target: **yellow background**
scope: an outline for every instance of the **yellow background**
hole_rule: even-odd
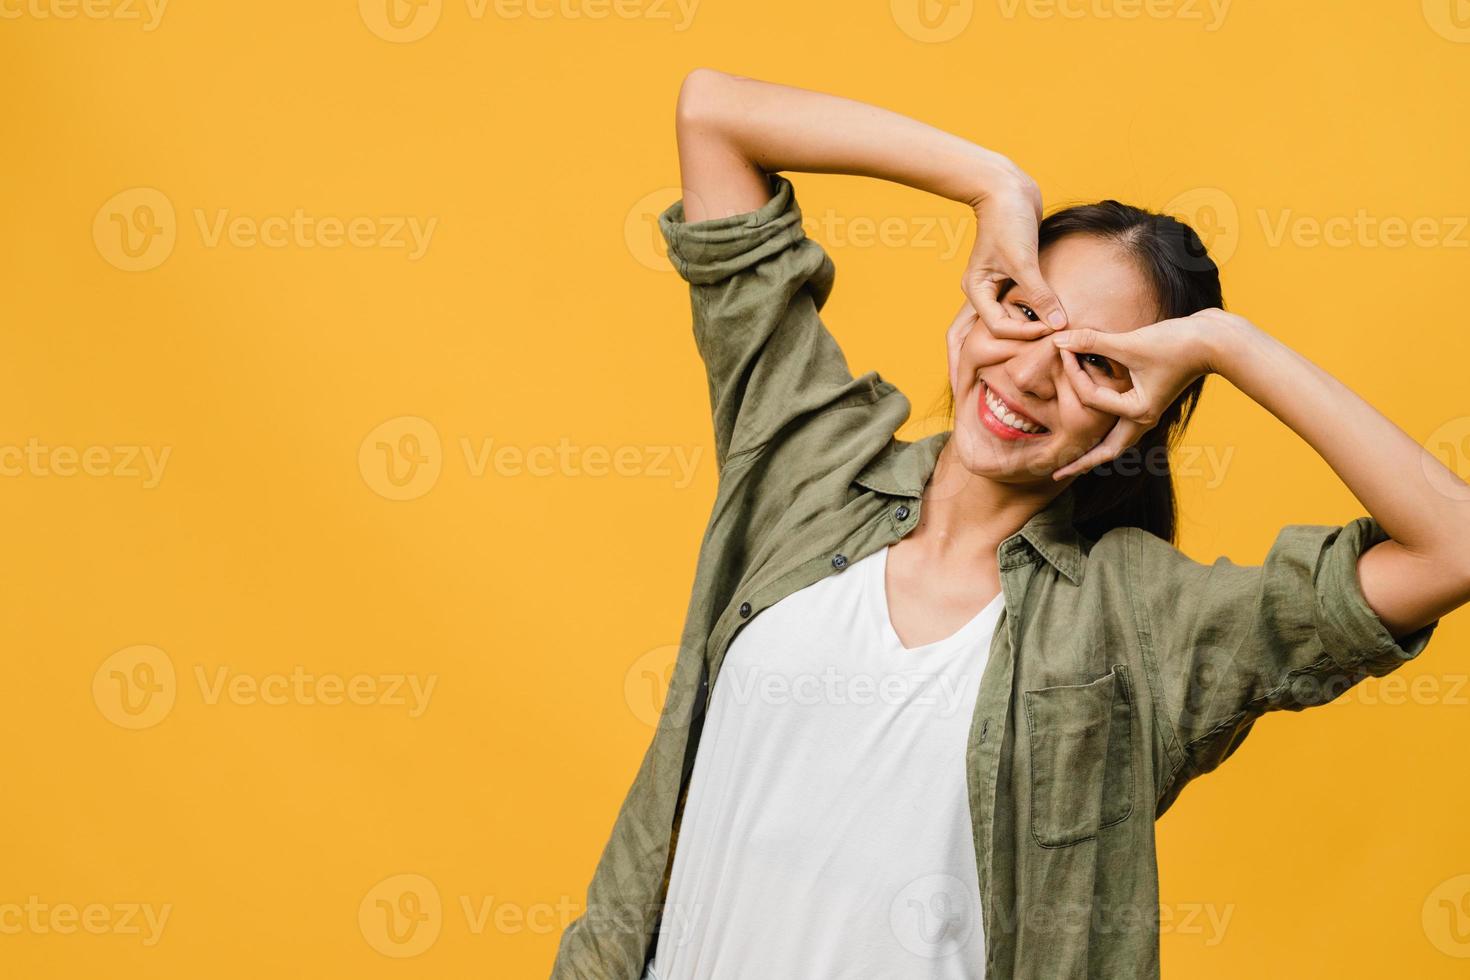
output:
[[[4,0],[0,39],[4,76],[0,447],[50,447],[0,478],[7,532],[0,591],[6,634],[0,729],[7,750],[0,827],[0,973],[13,977],[545,977],[653,729],[657,678],[676,641],[713,486],[705,386],[691,338],[686,288],[666,266],[651,217],[675,197],[674,97],[683,74],[700,65],[836,92],[901,110],[1007,153],[1037,178],[1051,205],[1106,197],[1191,211],[1223,256],[1227,304],[1322,363],[1466,474],[1470,143],[1470,11],[1462,1],[1357,5],[1236,0],[1220,19],[1200,0],[939,3],[790,3],[702,0],[688,17],[666,0],[565,0],[532,9],[450,0],[389,13],[382,3],[172,2],[149,30],[146,8]],[[1159,825],[1166,976],[1464,977],[1470,936],[1449,931],[1451,905],[1469,931],[1470,617],[1450,616],[1423,659],[1327,708],[1266,719],[1232,762],[1188,791]],[[962,207],[856,177],[796,176],[803,208],[840,271],[826,316],[855,370],[880,369],[926,413],[943,393],[942,333],[955,309],[969,232]],[[1188,443],[1229,465],[1184,480],[1185,551],[1255,562],[1283,523],[1341,523],[1362,511],[1325,465],[1290,432],[1223,383],[1212,381]],[[278,247],[209,234],[221,213],[256,223],[296,213],[368,221],[358,245],[289,238]],[[297,671],[345,685],[367,675],[366,703],[320,704],[321,686],[272,704],[212,687],[219,676],[273,684]],[[1421,241],[1392,246],[1367,230],[1313,245],[1311,227],[1365,216],[1421,220]],[[374,244],[405,216],[436,224],[423,255]],[[421,898],[419,931],[384,937],[376,923],[406,889]],[[392,703],[391,676],[435,683],[426,711]],[[170,912],[156,940],[123,927],[129,902]],[[153,683],[155,719],[128,714],[119,678]],[[150,253],[124,254],[117,220],[159,230]],[[115,924],[66,934],[65,904]],[[93,451],[91,473],[70,470],[60,446]],[[38,902],[52,910],[17,929],[16,909]],[[170,455],[150,486],[142,450]]]

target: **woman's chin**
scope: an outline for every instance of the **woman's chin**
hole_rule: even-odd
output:
[[[1046,465],[1050,455],[1047,436],[1022,440],[1005,440],[991,433],[978,423],[956,425],[951,438],[958,462],[972,475],[1006,483],[1031,483],[1048,479],[1054,467]]]

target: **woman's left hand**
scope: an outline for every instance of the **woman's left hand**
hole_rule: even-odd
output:
[[[1053,473],[1053,479],[1061,480],[1113,460],[1153,428],[1168,407],[1196,379],[1215,370],[1212,360],[1215,340],[1249,325],[1243,318],[1212,307],[1186,317],[1167,320],[1125,332],[1111,333],[1085,328],[1064,330],[1052,335],[1072,387],[1083,404],[1119,417],[1110,432],[1092,449]],[[1132,387],[1122,392],[1097,384],[1073,356],[1079,353],[1098,353],[1126,368]]]

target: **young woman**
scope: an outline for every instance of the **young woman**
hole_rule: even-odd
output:
[[[1037,186],[1005,157],[910,119],[849,100],[699,69],[684,81],[676,117],[684,196],[659,217],[671,261],[691,287],[695,340],[707,370],[720,479],[663,717],[589,886],[587,912],[564,933],[552,978],[618,980],[1158,977],[1158,889],[1152,824],[1190,780],[1225,761],[1264,712],[1326,703],[1363,678],[1383,675],[1422,652],[1440,617],[1470,600],[1470,492],[1399,428],[1311,362],[1223,306],[1218,273],[1194,232],[1176,220],[1109,201],[1042,216]],[[973,207],[978,228],[959,313],[947,332],[954,429],[913,442],[893,437],[910,412],[907,398],[873,371],[855,378],[818,315],[834,284],[831,258],[803,232],[794,187],[781,171],[836,172],[893,180]],[[1211,373],[1227,379],[1290,427],[1335,470],[1370,514],[1343,526],[1286,526],[1259,567],[1195,563],[1174,548],[1174,502],[1167,455]],[[894,344],[927,342],[907,324],[890,331]]]

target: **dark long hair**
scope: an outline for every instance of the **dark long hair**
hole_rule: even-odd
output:
[[[1160,320],[1182,317],[1213,307],[1224,308],[1219,271],[1196,232],[1179,219],[1110,200],[1068,207],[1047,216],[1039,226],[1038,242],[1042,251],[1065,236],[1085,234],[1114,243],[1133,259],[1153,288]],[[1203,376],[1189,385],[1169,406],[1152,429],[1116,459],[1079,475],[1070,488],[1074,495],[1073,525],[1084,535],[1095,540],[1110,528],[1136,526],[1174,544],[1176,537],[1176,499],[1168,454],[1177,444],[1195,410],[1205,381]]]

